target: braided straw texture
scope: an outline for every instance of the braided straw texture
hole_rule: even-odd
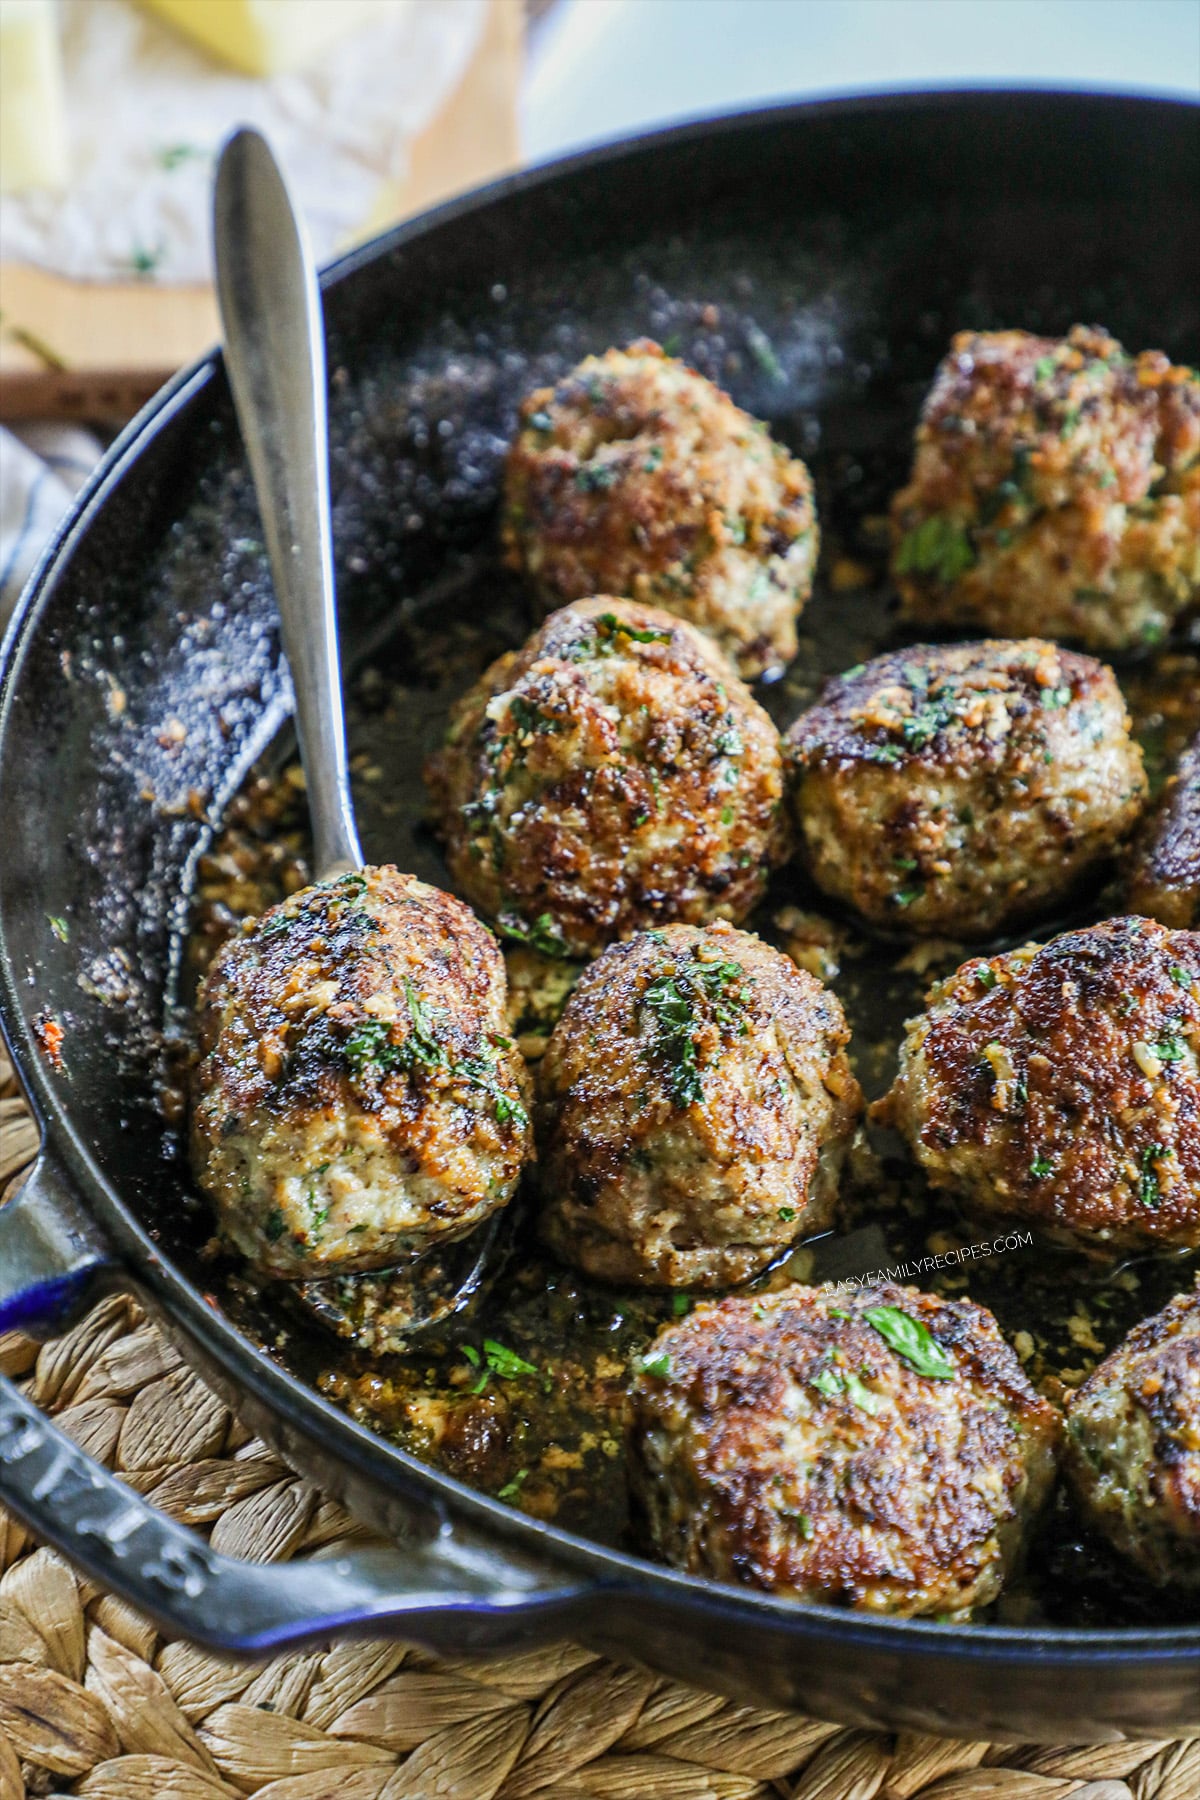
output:
[[[1083,1748],[1009,1747],[844,1729],[794,1715],[750,1709],[564,1645],[491,1660],[446,1660],[390,1642],[341,1644],[286,1654],[259,1666],[232,1662],[184,1643],[166,1644],[138,1612],[86,1580],[0,1510],[0,1800],[73,1794],[96,1800],[554,1800],[1030,1800],[1196,1800],[1200,1793],[1200,1742],[1134,1742]],[[290,1470],[202,1385],[128,1297],[117,1295],[98,1303],[67,1335],[41,1345],[20,1333],[0,1334],[0,1365],[79,1444],[169,1514],[205,1533],[225,1554],[252,1559],[285,1559],[370,1540],[366,1530]],[[0,1193],[35,1153],[36,1135],[0,1050]]]

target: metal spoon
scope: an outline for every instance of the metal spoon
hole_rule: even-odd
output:
[[[295,698],[295,720],[312,824],[315,879],[321,881],[364,867],[351,796],[343,710],[330,516],[324,330],[320,294],[305,227],[268,143],[257,131],[241,127],[225,142],[217,165],[213,209],[216,285],[225,339],[225,364],[255,486]],[[300,1284],[322,1317],[346,1314],[346,1282],[379,1283],[411,1298],[411,1323],[403,1307],[390,1309],[391,1333],[421,1331],[463,1307],[478,1287],[501,1224],[498,1213],[459,1244],[431,1248],[439,1279],[420,1279],[421,1257],[397,1271]]]

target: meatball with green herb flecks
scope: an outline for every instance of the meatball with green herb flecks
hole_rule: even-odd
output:
[[[1130,910],[1147,915],[1171,927],[1190,928],[1200,926],[1200,735],[1184,751],[1159,800],[1132,846],[1125,901]]]
[[[217,953],[199,998],[199,1061],[195,1072],[191,1126],[193,1166],[199,1184],[214,1202],[222,1235],[266,1275],[296,1279],[377,1269],[464,1234],[510,1200],[531,1150],[527,1075],[507,1031],[505,969],[496,941],[461,902],[389,866],[372,867],[302,890],[247,924]]]
[[[819,704],[798,719],[786,739],[801,857],[816,885],[878,927],[982,940],[1065,902],[1135,824],[1147,789],[1140,750],[1132,738],[1126,705],[1110,669],[1092,659],[1033,639],[910,649],[882,656],[829,682]]]
[[[1035,632],[1109,653],[1159,641],[1200,603],[1200,377],[1154,350],[1130,357],[1103,329],[1077,326],[1062,340],[1019,331],[957,334],[922,410],[910,482],[893,500],[893,568],[907,617],[923,625],[963,627],[1016,636]]]
[[[854,1290],[793,1286],[757,1299],[740,1297],[698,1306],[686,1320],[660,1330],[633,1381],[627,1412],[627,1456],[635,1514],[665,1561],[692,1574],[739,1582],[786,1597],[904,1616],[930,1615],[959,1621],[995,1599],[1019,1559],[1029,1527],[1052,1488],[1061,1424],[1057,1411],[1033,1389],[989,1312],[967,1300],[945,1300],[909,1288],[885,1285]]]
[[[712,634],[746,678],[780,670],[797,654],[796,619],[810,594],[819,543],[809,471],[713,383],[647,340],[588,358],[554,387],[537,391],[526,400],[506,471],[503,534],[509,564],[527,574],[547,607],[605,591],[664,607]]]
[[[1029,1220],[1050,1233],[1096,1248],[1200,1245],[1200,935],[1132,916],[1116,918],[990,959],[974,958],[929,991],[926,1010],[909,1023],[896,1082],[872,1115],[900,1132],[933,1185],[950,1191],[977,1213]]]
[[[444,745],[425,766],[437,825],[455,884],[506,936],[550,954],[585,957],[642,927],[675,920],[742,919],[760,899],[772,868],[785,857],[788,845],[781,745],[774,725],[708,638],[669,613],[600,596],[553,613],[521,650],[503,655],[455,708]]]
[[[583,975],[556,1026],[539,1069],[538,1109],[542,1235],[558,1255],[588,1274],[617,1282],[714,1288],[751,1278],[798,1240],[830,1224],[840,1170],[861,1107],[861,1094],[844,1051],[849,1034],[840,1004],[819,982],[757,938],[720,923],[705,930],[675,925],[609,948]]]
[[[1065,1470],[1081,1513],[1128,1559],[1159,1586],[1200,1587],[1200,1290],[1178,1296],[1163,1311],[1139,1324],[1068,1400]]]

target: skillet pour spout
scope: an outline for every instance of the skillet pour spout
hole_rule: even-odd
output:
[[[244,1654],[342,1631],[394,1633],[449,1653],[572,1636],[599,1650],[753,1701],[878,1728],[1061,1742],[1200,1731],[1200,1626],[933,1623],[793,1603],[691,1577],[487,1497],[355,1421],[317,1386],[332,1350],[249,1298],[204,1254],[212,1226],[160,1105],[163,1037],[186,1002],[184,915],[213,833],[261,757],[289,755],[290,697],[268,569],[221,359],[215,352],[171,383],[118,440],[57,537],[10,624],[0,672],[0,1024],[43,1136],[39,1163],[0,1214],[0,1323],[55,1329],[105,1286],[132,1289],[249,1428],[395,1543],[393,1550],[283,1571],[228,1564],[85,1457],[9,1382],[0,1389],[0,1504],[166,1628]],[[919,399],[953,330],[1015,324],[1055,333],[1097,316],[1121,341],[1200,360],[1200,109],[1183,103],[1078,94],[977,92],[873,97],[769,109],[605,147],[458,199],[345,257],[322,277],[328,334],[331,493],[342,643],[352,672],[366,646],[409,672],[406,707],[384,718],[396,771],[362,821],[365,854],[445,881],[420,819],[419,765],[429,746],[436,670],[459,642],[445,583],[460,568],[483,568],[461,599],[494,656],[526,628],[493,553],[501,460],[521,396],[613,342],[681,335],[689,359],[812,461],[829,555],[902,479]],[[869,599],[817,584],[799,680],[848,642]]]

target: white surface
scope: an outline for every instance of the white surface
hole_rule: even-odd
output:
[[[70,162],[68,189],[0,197],[0,258],[41,264],[68,276],[195,282],[209,272],[209,212],[213,153],[234,124],[252,124],[265,132],[275,147],[309,222],[317,261],[327,260],[368,219],[383,183],[404,177],[409,144],[457,81],[484,26],[486,0],[377,0],[377,22],[337,43],[305,70],[257,80],[227,68],[127,0],[67,0],[62,15]]]
[[[784,98],[905,87],[1032,83],[1200,96],[1200,0],[563,0],[542,26],[524,96],[525,155],[534,162],[571,148],[662,122]]]

